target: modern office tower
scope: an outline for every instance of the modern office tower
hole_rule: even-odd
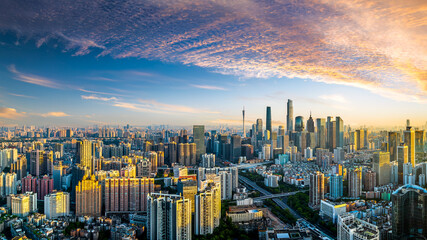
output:
[[[60,191],[61,192],[54,192],[44,196],[44,215],[45,213],[47,219],[54,219],[59,217],[68,216],[70,213],[70,195],[68,192],[64,192]]]
[[[415,130],[415,153],[424,153],[425,135],[425,131],[423,130]]]
[[[201,235],[212,234],[214,229],[219,226],[221,214],[221,189],[220,185],[215,183],[211,182],[200,193],[196,195],[195,200],[196,211],[195,218],[195,235]]]
[[[193,125],[193,141],[196,145],[196,160],[198,161],[200,158],[202,154],[206,153],[205,138],[204,140],[205,126],[203,125]]]
[[[316,119],[317,129],[317,147],[320,148],[326,148],[326,130],[325,119],[323,118],[318,118]]]
[[[393,161],[389,164],[391,164],[391,183],[392,183],[396,185],[399,183],[399,176],[398,165],[398,161]]]
[[[377,184],[377,182],[376,178],[377,173],[369,170],[370,171],[363,172],[364,176],[363,177],[363,189],[366,191],[373,191]]]
[[[206,154],[202,155],[201,167],[207,168],[211,168],[215,167],[215,155],[213,154]]]
[[[230,155],[231,153],[230,159],[232,162],[237,163],[239,158],[241,155],[241,138],[239,135],[235,134],[234,133],[231,137],[231,143],[230,141],[231,147]]]
[[[374,153],[373,158],[373,169],[376,174],[376,182],[378,186],[386,185],[387,184],[391,183],[391,170],[390,153],[388,152],[381,152],[383,151]]]
[[[43,200],[45,195],[46,195],[52,192],[54,187],[53,185],[54,185],[53,179],[46,175],[44,175],[43,178],[37,180],[37,196],[39,200]]]
[[[311,115],[311,111],[310,114],[310,116],[308,120],[307,121],[307,131],[312,133],[316,132],[315,131],[314,121]]]
[[[302,116],[297,116],[295,119],[295,131],[300,132],[304,131],[304,117]]]
[[[232,199],[232,192],[233,186],[232,179],[233,181],[232,174],[232,173],[226,171],[222,171],[218,173],[220,177],[221,185],[221,200],[228,200]]]
[[[286,132],[286,131],[283,125],[279,125],[278,128],[278,136],[285,136]]]
[[[365,148],[365,140],[364,142],[365,136],[365,131],[362,129],[358,129],[357,131],[356,129],[357,137],[357,142],[356,147],[357,145],[357,150],[360,150]]]
[[[154,178],[133,178],[121,177],[119,178],[108,178],[104,180],[105,182],[104,198],[105,204],[105,212],[110,213],[142,212],[147,210],[146,201],[148,195],[154,191]]]
[[[15,215],[22,218],[28,216],[30,213],[37,212],[37,193],[28,192],[27,193],[15,195],[13,194],[7,196],[7,207],[12,210],[11,211],[12,215]]]
[[[324,199],[325,192],[324,189],[325,182],[324,178],[324,174],[320,172],[315,172],[317,173],[310,174],[310,178],[309,199],[309,205],[313,207],[317,207],[320,206],[320,203],[322,199]]]
[[[398,132],[389,132],[388,135],[388,139],[390,155],[390,160],[393,161],[397,161],[397,146],[399,146],[400,142],[400,133]]]
[[[392,218],[393,240],[408,239],[427,239],[427,190],[421,187],[414,185],[404,185],[392,193]]]
[[[17,159],[16,161],[12,162],[11,167],[11,171],[17,174],[17,180],[20,180],[27,175],[27,159],[24,155],[20,155]]]
[[[168,144],[168,159],[167,163],[170,167],[171,165],[177,162],[177,146],[176,142],[173,141]]]
[[[343,178],[341,175],[337,174],[330,176],[329,182],[330,198],[334,199],[338,199],[342,197],[343,195]]]
[[[73,133],[72,129],[67,129],[66,132],[66,137],[69,138],[73,137],[74,133]]]
[[[54,189],[60,191],[62,188],[62,179],[63,167],[61,163],[60,161],[58,165],[54,165],[53,173],[53,177]]]
[[[242,125],[243,125],[242,136],[244,139],[246,136],[245,121],[245,109],[243,106],[242,114],[243,118]]]
[[[353,198],[357,198],[361,196],[362,188],[362,172],[360,168],[354,168],[356,169],[351,169],[348,174],[348,189],[349,197]]]
[[[330,144],[331,146],[330,139],[331,137],[330,136],[331,132],[329,128],[331,127],[332,119],[332,117],[331,116],[327,116],[326,121],[326,132],[325,137],[326,135],[326,148],[329,149],[330,149]]]
[[[380,231],[376,225],[372,224],[360,219],[349,213],[346,213],[338,216],[337,235],[337,240],[359,240],[363,239],[368,240],[380,240]]]
[[[410,162],[415,168],[415,132],[411,127],[407,127],[406,131],[404,131],[404,142],[407,147],[408,145],[408,162]]]
[[[177,192],[186,199],[188,199],[190,200],[191,208],[191,212],[194,213],[195,211],[195,197],[198,191],[198,186],[197,181],[196,181],[192,179],[181,179],[178,181],[177,188]]]
[[[101,198],[102,200],[101,191],[101,185],[99,181],[95,180],[95,176],[93,174],[91,178],[88,177],[79,182],[79,183],[76,187],[76,216],[84,216],[101,217],[101,204],[102,206]]]
[[[286,128],[288,133],[292,132],[293,130],[293,104],[292,100],[288,99],[287,106],[287,128]]]
[[[333,151],[337,146],[337,127],[336,121],[329,121],[328,134],[328,141],[329,145],[328,147],[330,151]]]
[[[344,145],[344,125],[343,121],[340,117],[336,117],[336,147],[343,147]]]
[[[90,175],[91,174],[92,174],[94,170],[93,166],[92,151],[92,142],[88,140],[85,139],[85,140],[77,142],[77,151],[78,161],[82,166],[86,167]]]
[[[195,166],[197,163],[197,147],[195,143],[190,143],[189,146],[189,160],[188,165]],[[206,153],[206,151],[203,153],[202,154]]]
[[[403,169],[404,164],[408,163],[409,159],[408,154],[409,156],[409,153],[408,146],[402,144],[397,147],[397,154],[398,172],[398,182],[399,184],[403,184],[404,180]]]
[[[148,194],[147,201],[147,236],[149,240],[183,240],[185,239],[192,240],[192,218],[190,200],[178,195],[156,193]]]
[[[266,111],[266,130],[268,130],[271,134],[272,130],[272,126],[271,113],[271,107],[269,106],[267,106]]]

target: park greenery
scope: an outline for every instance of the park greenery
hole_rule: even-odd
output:
[[[265,205],[270,208],[271,212],[281,220],[285,223],[290,224],[295,224],[297,219],[294,217],[288,209],[283,209],[277,205],[274,201],[270,199],[266,199],[264,202]]]

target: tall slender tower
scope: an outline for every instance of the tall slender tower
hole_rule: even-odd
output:
[[[242,136],[244,139],[245,136],[245,132],[246,134],[245,129],[245,109],[243,105],[242,116],[243,114],[243,131]]]
[[[272,132],[271,117],[271,107],[269,106],[267,106],[266,111],[266,131],[267,129],[270,133],[270,136]]]
[[[288,132],[293,131],[293,104],[292,100],[288,99],[287,106],[287,128],[286,128]]]

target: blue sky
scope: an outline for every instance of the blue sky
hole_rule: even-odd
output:
[[[388,126],[403,125],[406,118],[410,118],[415,125],[425,124],[427,117],[427,75],[426,44],[418,41],[426,38],[426,21],[421,17],[423,12],[414,10],[427,5],[421,1],[410,1],[405,5],[390,6],[380,1],[365,6],[361,0],[352,5],[339,1],[335,5],[306,1],[296,3],[257,1],[216,2],[180,1],[125,1],[121,4],[103,1],[86,5],[83,1],[77,1],[71,5],[57,1],[45,5],[38,2],[18,4],[13,1],[3,1],[0,6],[0,125],[22,124],[71,126],[131,124],[136,125],[165,124],[180,126],[196,124],[216,125],[221,124],[240,124],[242,105],[246,108],[248,124],[258,118],[265,118],[265,106],[271,106],[275,124],[284,124],[286,99],[294,99],[294,115],[308,116],[311,109],[314,118],[340,115],[349,125]],[[378,16],[370,21],[365,17]]]

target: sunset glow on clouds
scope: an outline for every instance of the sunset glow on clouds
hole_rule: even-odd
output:
[[[66,1],[55,1],[31,2],[24,5],[16,1],[5,0],[0,2],[0,31],[15,33],[21,41],[34,40],[36,47],[41,48],[50,44],[63,44],[62,51],[77,56],[95,53],[98,58],[109,56],[117,59],[130,58],[144,59],[202,67],[211,72],[235,76],[243,82],[248,78],[309,79],[316,82],[349,86],[367,90],[374,94],[397,101],[427,103],[427,2],[423,0],[395,1],[350,0],[290,1],[253,1],[249,0],[229,1],[158,0],[142,1],[75,1],[71,4]],[[135,110],[154,111],[165,111],[176,104],[163,105],[156,101],[141,102],[135,98],[132,102],[120,100],[114,96],[84,95],[82,99],[109,102],[113,105]],[[10,62],[9,71],[15,74],[16,80],[53,88],[60,88],[59,83],[21,72]],[[213,83],[190,83],[186,85],[202,90],[217,90],[228,92],[229,88]],[[175,108],[177,112],[192,112],[200,108],[182,106]],[[112,82],[121,80],[105,78]],[[142,77],[151,78],[151,73]],[[217,110],[203,110],[208,113]],[[340,98],[341,103],[348,100]]]

